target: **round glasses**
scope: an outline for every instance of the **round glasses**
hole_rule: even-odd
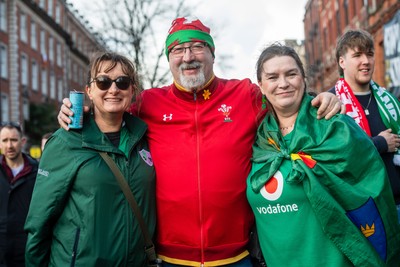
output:
[[[127,90],[131,84],[132,81],[131,80],[128,76],[121,76],[113,80],[110,78],[106,76],[98,76],[100,77],[93,78],[93,80],[88,84],[95,82],[97,87],[101,90],[108,90],[111,86],[114,81],[118,89],[123,90]]]

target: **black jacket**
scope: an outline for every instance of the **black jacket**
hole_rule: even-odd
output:
[[[10,184],[7,176],[7,172],[1,164],[3,161],[3,156],[0,156],[0,266],[19,266],[24,266],[24,255],[27,235],[24,231],[24,226],[30,203],[38,169],[38,162],[27,155],[23,154],[25,162],[24,170],[27,166],[25,165],[30,165],[30,171],[21,176],[14,184]]]

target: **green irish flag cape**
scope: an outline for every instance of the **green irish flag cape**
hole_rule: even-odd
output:
[[[292,165],[292,170],[286,179],[288,183],[302,183],[305,192],[323,230],[329,238],[349,259],[356,266],[399,266],[400,260],[400,232],[395,205],[384,165],[372,142],[365,132],[347,115],[337,115],[328,121],[316,119],[316,109],[311,106],[311,97],[305,94],[294,128],[290,144],[286,146],[280,133],[276,119],[269,112],[258,129],[256,141],[253,147],[253,161],[263,165],[261,169],[253,174],[250,178],[252,189],[257,193],[275,173],[279,168],[283,159],[291,159]]]

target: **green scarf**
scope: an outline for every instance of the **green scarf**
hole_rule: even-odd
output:
[[[379,109],[380,114],[384,123],[387,128],[391,128],[393,133],[400,134],[400,104],[399,100],[388,92],[385,88],[381,87],[373,81],[371,80],[370,84],[375,98],[376,98]]]
[[[372,79],[370,82],[371,88],[378,105],[379,112],[383,122],[388,129],[392,129],[392,133],[396,134],[400,134],[400,103],[398,99],[388,92],[385,88],[381,87],[376,83]],[[394,156],[393,161],[395,165],[400,166],[400,151],[398,150]]]
[[[329,121],[316,119],[316,109],[311,106],[311,96],[305,95],[301,105],[292,135],[292,139],[289,145],[285,145],[276,120],[271,113],[267,114],[257,132],[256,142],[253,147],[253,161],[264,166],[256,172],[250,174],[250,183],[253,190],[257,193],[279,168],[285,158],[292,161],[292,170],[286,179],[287,183],[301,183],[313,209],[325,233],[349,259],[355,266],[383,266],[384,262],[390,266],[397,266],[400,261],[400,230],[397,219],[397,213],[384,165],[372,142],[366,133],[348,115],[337,115]]]

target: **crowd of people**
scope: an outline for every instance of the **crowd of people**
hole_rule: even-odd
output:
[[[379,152],[388,153],[393,157],[400,144],[397,121],[381,124],[389,130],[378,133],[378,142],[386,144],[386,151],[380,151],[355,118],[345,115],[343,106],[335,94],[324,92],[314,97],[307,93],[306,76],[302,63],[294,50],[281,44],[273,44],[263,50],[257,63],[257,85],[248,80],[224,79],[215,76],[213,69],[216,48],[209,28],[200,21],[178,18],[173,21],[165,42],[165,52],[174,81],[168,86],[139,91],[137,74],[131,62],[121,54],[105,52],[94,57],[90,63],[86,83],[86,92],[91,104],[86,110],[82,129],[69,129],[68,124],[72,115],[70,99],[65,99],[58,116],[61,128],[51,135],[46,145],[31,187],[32,200],[22,217],[21,234],[25,235],[19,256],[26,259],[26,266],[146,266],[153,264],[166,267],[189,266],[220,266],[241,267],[254,266],[248,247],[251,229],[256,226],[263,256],[267,266],[394,266],[400,261],[400,229],[392,190],[396,184],[390,183]],[[150,235],[154,240],[159,262],[148,262],[139,219],[133,214],[112,170],[99,153],[105,153],[114,161],[128,183],[128,190],[132,191]],[[350,67],[345,62],[347,49],[355,50],[358,55],[365,53],[368,60],[372,49],[356,42],[341,50],[338,64],[344,71],[344,78],[353,89]],[[370,81],[374,69],[371,62],[364,63],[361,55],[359,63],[355,63],[354,76],[371,76],[367,82],[372,88],[379,87]],[[365,108],[371,112],[381,102],[373,100]],[[0,259],[9,252],[1,246]],[[13,179],[7,179],[8,186],[13,186]]]

